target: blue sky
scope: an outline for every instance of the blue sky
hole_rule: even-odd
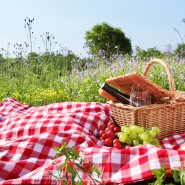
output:
[[[11,43],[9,50],[13,50],[13,44],[27,42],[26,32],[24,28],[24,19],[27,17],[35,19],[33,23],[33,29],[35,37],[35,50],[44,46],[40,37],[43,33],[48,32],[54,36],[56,42],[72,50],[74,53],[83,55],[87,51],[83,48],[85,41],[85,32],[90,30],[95,25],[106,21],[110,26],[121,28],[127,37],[131,39],[133,50],[137,45],[143,49],[147,49],[152,47],[156,47],[161,50],[166,50],[166,45],[171,44],[174,49],[181,41],[180,38],[176,32],[174,32],[174,28],[178,29],[183,36],[185,42],[185,23],[181,22],[183,18],[185,18],[185,0],[1,0],[0,23],[1,26],[0,31],[0,48],[7,49],[7,42]]]

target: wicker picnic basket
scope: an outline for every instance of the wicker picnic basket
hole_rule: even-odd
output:
[[[117,102],[107,101],[110,106],[113,116],[116,122],[120,126],[124,125],[135,124],[146,128],[150,128],[153,126],[158,126],[161,131],[158,137],[160,140],[177,133],[185,132],[185,91],[175,91],[174,82],[173,76],[169,67],[166,63],[159,59],[152,59],[147,65],[144,72],[144,75],[131,74],[111,79],[107,79],[106,82],[115,86],[124,92],[128,94],[130,93],[131,87],[134,83],[139,83],[141,88],[143,85],[143,89],[147,87],[149,90],[153,98],[153,102],[151,105],[136,107],[130,105]],[[156,84],[152,82],[147,79],[147,75],[151,66],[156,63],[163,65],[167,73],[169,82],[169,91],[166,90],[160,87]]]

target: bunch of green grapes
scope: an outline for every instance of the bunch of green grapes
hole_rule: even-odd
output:
[[[125,125],[121,126],[121,131],[117,133],[117,135],[120,141],[125,144],[127,145],[136,146],[143,144],[151,144],[156,146],[160,146],[159,143],[159,141],[156,136],[160,133],[160,128],[156,126],[155,126],[150,129],[146,129],[143,127],[135,125]]]

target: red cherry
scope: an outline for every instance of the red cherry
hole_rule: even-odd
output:
[[[119,139],[117,138],[113,140],[113,144],[118,143],[120,143]]]
[[[107,133],[107,137],[114,139],[115,138],[115,134],[114,131],[110,130],[109,130],[105,133]]]
[[[103,133],[101,137],[102,137],[102,138],[104,141],[107,137],[107,133]]]
[[[106,138],[104,141],[104,145],[109,147],[113,146],[113,139],[111,138]]]
[[[114,149],[115,148],[122,149],[123,148],[121,144],[121,143],[116,142],[116,143],[113,144]]]
[[[108,132],[110,129],[112,131],[108,126],[105,130],[105,132]]]
[[[118,127],[115,127],[114,129],[114,133],[115,131],[116,133],[121,131],[122,130]]]
[[[111,127],[109,126],[114,125],[114,123],[113,122],[109,122],[107,125],[107,127]]]
[[[109,128],[113,130],[115,130],[113,129],[117,126],[113,125],[110,125]]]
[[[106,132],[103,130],[99,130],[99,133],[100,137]]]

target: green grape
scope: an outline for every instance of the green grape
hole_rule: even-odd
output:
[[[141,138],[141,134],[137,134],[139,135],[137,136],[139,140],[143,140]]]
[[[149,129],[145,129],[144,133],[148,133],[146,134],[150,135],[149,132],[150,130]]]
[[[157,138],[153,138],[153,144],[155,145],[159,144],[159,140]]]
[[[156,137],[156,132],[154,130],[150,130],[149,133],[150,136],[152,137]]]
[[[119,136],[119,140],[124,143],[125,143],[126,139],[127,139],[128,135],[124,133],[121,133]]]
[[[121,126],[121,131],[124,132],[124,129],[128,127],[126,125],[122,125],[124,126]]]
[[[140,136],[143,141],[149,140],[148,139],[148,134],[145,132],[140,135]]]
[[[130,131],[137,132],[139,130],[139,126],[135,125],[132,125],[130,129],[132,130]]]
[[[130,138],[132,139],[136,139],[138,137],[137,133],[132,131],[129,135]]]
[[[127,145],[132,145],[133,144],[133,140],[128,136],[125,142]]]
[[[152,130],[157,134],[160,133],[160,128],[156,126],[155,126],[153,128],[152,126]]]
[[[138,134],[142,134],[144,132],[144,128],[143,127],[139,127],[137,131]]]
[[[152,144],[154,140],[153,141],[153,137],[149,137],[148,140],[150,143],[151,144]]]
[[[118,132],[117,134],[119,138],[119,139],[122,143],[126,143],[128,145],[133,146],[137,146],[141,144],[152,144],[156,146],[161,146],[159,145],[159,141],[156,137],[156,135],[160,132],[160,128],[156,126],[153,126],[151,129],[147,128],[147,129],[141,126],[135,125],[124,125],[122,126],[121,127],[121,132]]]
[[[125,127],[123,131],[125,134],[130,134],[131,131],[129,127]]]
[[[133,145],[136,146],[137,146],[141,143],[140,142],[138,139],[134,139],[133,141]]]
[[[123,132],[118,132],[117,134],[118,138],[122,133]]]
[[[143,144],[151,144],[149,140],[143,140]]]

